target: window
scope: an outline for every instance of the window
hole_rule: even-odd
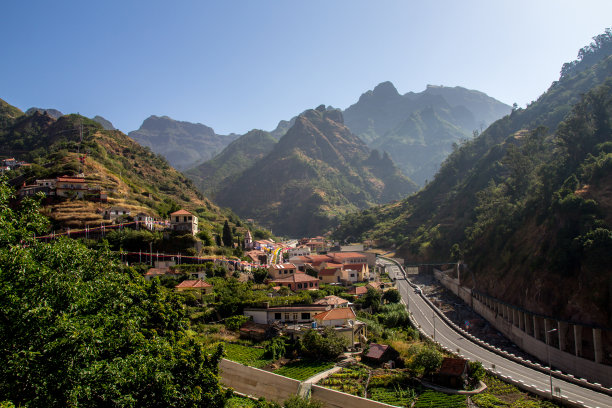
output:
[[[282,313],[278,312],[274,314],[274,319],[277,320],[281,320],[281,314]]]
[[[309,320],[310,318],[310,313],[306,312],[302,312],[304,313],[301,313],[301,319],[304,320]]]
[[[289,313],[285,313],[285,320],[289,320]]]
[[[293,313],[293,320],[296,321],[298,320],[298,313]]]
[[[302,288],[302,284],[300,283],[299,282],[297,286],[300,290]]]
[[[310,282],[309,285],[311,287],[313,287],[313,282]]]
[[[355,276],[354,272],[353,274],[352,272],[350,275],[351,278],[354,278]]]

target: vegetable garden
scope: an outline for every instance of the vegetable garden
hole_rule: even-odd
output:
[[[335,364],[334,362],[324,362],[308,360],[301,360],[299,361],[287,364],[274,371],[274,373],[294,379],[301,381],[305,380],[316,374],[332,368]]]

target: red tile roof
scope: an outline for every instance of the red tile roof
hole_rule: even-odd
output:
[[[313,316],[313,319],[318,320],[324,321],[344,319],[355,319],[356,315],[350,306],[345,308],[337,308],[326,311]]]
[[[347,264],[343,265],[343,269],[347,270],[348,269],[359,271],[362,271],[365,266],[365,262],[364,264]]]

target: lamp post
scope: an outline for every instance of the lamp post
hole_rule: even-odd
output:
[[[433,340],[435,341],[436,334],[435,319],[435,311],[432,311],[433,328]]]
[[[546,345],[547,357],[549,369],[549,374],[550,390],[551,400],[553,397],[553,393],[552,374],[552,370],[550,358],[549,347],[549,334],[558,330],[555,327],[554,329],[548,330],[546,333]]]

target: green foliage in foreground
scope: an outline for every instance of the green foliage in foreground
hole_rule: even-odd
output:
[[[220,347],[209,357],[186,333],[187,326],[182,304],[174,293],[166,290],[155,281],[147,283],[133,270],[122,265],[105,246],[93,251],[77,241],[62,239],[49,243],[36,242],[32,233],[41,229],[47,221],[38,213],[35,203],[25,201],[22,211],[14,211],[7,206],[11,193],[4,180],[0,180],[0,322],[0,395],[17,406],[38,407],[223,407],[227,395],[219,386],[218,363],[224,350]]]

